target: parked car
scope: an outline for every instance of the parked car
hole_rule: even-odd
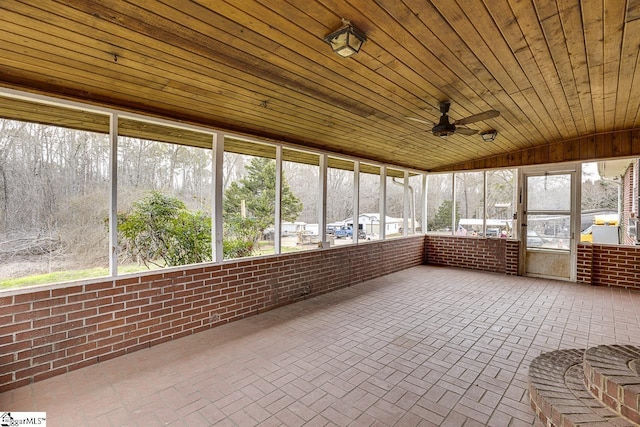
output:
[[[334,234],[336,238],[353,238],[353,228],[350,226],[345,226],[338,229],[336,229]],[[361,239],[366,239],[366,233],[362,230],[358,230],[358,238]]]
[[[527,231],[527,247],[538,247],[542,246],[544,242],[542,238],[534,231]]]

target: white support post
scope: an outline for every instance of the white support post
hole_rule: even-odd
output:
[[[275,184],[276,182],[275,192],[274,233],[274,250],[275,254],[281,254],[281,237],[282,215],[281,211],[282,193],[282,155],[283,149],[279,144],[276,148],[276,169]]]
[[[408,236],[409,222],[408,223],[411,210],[411,204],[412,202],[409,197],[409,174],[408,170],[404,170],[404,194],[403,196],[404,200],[403,223],[403,236],[406,237]],[[413,232],[413,226],[412,228],[412,234]]]
[[[212,173],[212,220],[211,224],[212,246],[212,260],[217,263],[223,262],[223,201],[223,172],[224,150],[224,134],[215,132],[212,138],[212,164],[213,168]]]
[[[427,230],[427,223],[428,203],[427,199],[428,185],[428,177],[426,174],[422,174],[422,198],[421,202],[422,222],[421,226],[422,228],[422,234],[426,234]]]
[[[386,166],[381,166],[380,171],[380,198],[379,205],[380,215],[379,228],[380,240],[384,240],[386,237],[386,170]]]
[[[326,218],[327,196],[327,172],[328,156],[325,154],[321,154],[319,160],[319,192],[320,200],[318,216],[319,214],[319,230],[318,230],[320,241],[320,245],[324,248],[328,247],[329,243],[326,239],[326,228],[327,222]]]
[[[483,236],[487,238],[487,208],[488,194],[487,171],[483,171],[484,196],[483,209]],[[497,238],[498,236],[499,238],[499,232],[498,234]]]
[[[359,202],[360,162],[355,160],[354,165],[353,195],[353,217],[352,238],[354,243],[357,244],[359,240],[359,236],[358,236],[360,228],[359,217],[360,216],[359,209]]]
[[[451,216],[452,226],[451,231],[452,229],[452,235],[456,235],[455,234],[457,230],[456,225],[456,191],[457,175],[456,173],[452,173],[452,205],[451,209],[452,211]]]
[[[110,249],[109,260],[109,267],[110,275],[114,277],[117,276],[118,258],[118,237],[117,198],[117,179],[118,173],[117,169],[118,163],[118,114],[114,112],[110,114],[110,127],[109,131],[110,143],[110,189],[109,228],[109,245]]]

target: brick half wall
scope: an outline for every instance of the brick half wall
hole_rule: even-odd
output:
[[[4,292],[0,298],[0,392],[15,388],[157,344],[182,337],[268,310],[421,264],[424,260],[424,235],[381,242],[372,242],[324,250],[317,250],[184,268],[89,283],[42,287]]]
[[[630,288],[640,289],[640,246],[604,245],[600,244],[580,243],[578,246],[578,259],[577,282],[582,283],[600,286],[616,286]]]
[[[427,264],[441,265],[502,273],[513,275],[518,275],[519,242],[515,240],[476,237],[444,236],[427,235],[425,241],[425,255]]]

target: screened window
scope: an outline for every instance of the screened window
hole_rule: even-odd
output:
[[[405,197],[405,185],[404,172],[396,169],[387,168],[386,189],[386,201],[385,205],[386,209],[385,228],[386,226],[385,239],[401,237],[404,232]]]
[[[453,214],[453,174],[428,174],[427,197],[427,232],[431,234],[439,234],[452,235],[454,219]],[[456,211],[455,222],[459,222],[460,217],[459,207]]]
[[[109,204],[109,158],[108,117],[84,112],[59,110],[57,117],[51,117],[51,121],[66,124],[68,119],[69,128],[0,118],[0,288],[14,287],[104,276],[109,274],[109,246],[107,221]],[[76,114],[92,122],[93,131],[73,129]]]
[[[285,252],[314,249],[318,247],[321,234],[319,228],[319,155],[288,149],[284,149],[283,154],[281,219],[281,251]]]
[[[361,163],[360,170],[359,208],[360,212],[359,226],[364,234],[360,236],[367,240],[380,240],[380,167]]]
[[[514,216],[516,212],[516,178],[517,174],[515,169],[504,169],[500,170],[486,171],[487,200],[486,207],[486,237],[516,238]]]
[[[581,226],[580,241],[605,244],[637,245],[640,241],[638,234],[638,183],[639,163],[637,158],[585,163],[582,165]]]
[[[359,221],[354,221],[353,214],[354,186],[354,167],[353,162],[331,157],[329,157],[327,172],[327,210],[326,214],[327,222],[327,238],[329,242],[333,241],[335,245],[352,244],[353,240],[354,225]]]
[[[456,234],[460,235],[475,236],[484,236],[485,232],[484,228],[485,224],[484,219],[485,199],[484,195],[485,189],[483,172],[466,172],[455,174],[455,201],[460,217],[457,224]]]
[[[192,264],[211,260],[211,229],[212,135],[157,125],[150,126],[146,123],[133,120],[120,120],[118,143],[118,273]],[[208,144],[210,148],[202,148],[189,145],[195,139],[201,140],[203,145]],[[146,137],[134,137],[125,135],[143,135]]]
[[[276,178],[275,147],[257,144],[249,144],[251,151],[264,153],[266,156],[258,156],[229,151],[225,141],[224,166],[223,227],[223,250],[225,259],[264,255],[275,253],[275,224]],[[236,148],[231,143],[231,148]]]
[[[385,182],[381,181],[381,166],[360,162],[357,190],[354,161],[327,155],[326,211],[321,213],[320,154],[229,135],[225,136],[221,171],[214,171],[214,131],[186,125],[168,123],[120,112],[93,112],[56,105],[2,97],[4,116],[0,122],[0,288],[90,278],[213,261],[212,230],[222,230],[223,260],[318,248],[322,234],[333,245],[352,244],[356,235],[361,242],[413,234],[426,226],[428,218],[422,219],[424,199],[420,175],[412,175],[405,183],[405,170],[388,167]],[[222,176],[222,224],[213,224],[213,181],[218,176]],[[26,112],[30,112],[35,123],[20,121]],[[354,198],[358,194],[358,218],[354,217]],[[282,170],[278,171],[277,152],[282,153]],[[322,215],[326,215],[325,230],[319,230]],[[110,135],[112,117],[116,124],[115,135]],[[110,238],[115,238],[115,250],[110,249]],[[383,184],[387,198],[380,198]],[[277,190],[278,176],[282,186]]]
[[[414,174],[409,176],[409,211],[408,224],[409,228],[408,230],[409,234],[418,234],[423,232],[423,228],[424,220],[422,216],[423,214],[424,199],[423,184],[423,175],[420,174],[416,175]]]

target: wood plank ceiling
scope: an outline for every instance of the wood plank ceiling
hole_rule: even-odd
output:
[[[445,169],[450,165],[591,135],[640,127],[640,0],[303,0],[62,0],[0,1],[0,85],[175,119],[422,170]],[[452,120],[494,109],[502,115],[467,126],[482,131],[496,128],[499,137],[492,143],[484,143],[480,136],[453,135],[445,139],[432,136],[429,125],[407,120],[407,116],[438,122],[438,101],[450,100]],[[368,39],[359,54],[345,60],[332,53],[323,37],[340,26],[344,17],[365,33]]]

